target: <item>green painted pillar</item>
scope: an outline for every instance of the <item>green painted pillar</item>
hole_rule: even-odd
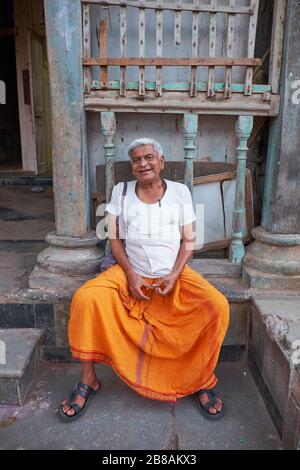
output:
[[[104,137],[105,166],[105,186],[106,204],[110,201],[113,188],[115,183],[114,162],[115,151],[114,138],[116,130],[116,122],[115,113],[111,112],[101,112],[101,131]],[[105,254],[107,255],[110,250],[110,244],[108,238],[105,245]]]
[[[190,113],[185,113],[183,117],[184,143],[184,149],[185,154],[184,156],[185,160],[184,183],[188,186],[193,196],[193,163],[196,157],[196,141],[198,129],[198,115]]]
[[[248,148],[247,143],[253,127],[253,116],[239,116],[236,125],[236,132],[239,143],[237,150],[236,182],[235,200],[234,205],[232,228],[232,239],[229,250],[229,259],[232,263],[236,263],[240,264],[242,262],[245,252],[243,241],[243,228],[245,227],[246,213],[245,197],[246,177],[246,164]]]
[[[300,158],[299,154],[300,144],[300,83],[299,79],[300,61],[300,36],[299,32],[300,16],[300,2],[295,0],[288,0],[284,31],[284,41],[280,91],[281,97],[280,113],[278,117],[271,120],[270,127],[263,204],[263,210],[261,226],[255,227],[252,233],[255,240],[248,248],[244,261],[243,277],[252,287],[259,288],[300,289]]]
[[[101,258],[101,253],[98,247],[99,242],[95,233],[90,231],[90,204],[85,115],[84,106],[84,95],[82,61],[82,17],[80,0],[44,0],[47,42],[47,51],[49,67],[49,81],[51,102],[53,185],[55,212],[55,231],[46,237],[49,247],[40,254],[37,259],[37,265],[29,279],[29,286],[33,288],[54,288],[65,289],[75,288],[82,284],[85,280],[98,272]]]

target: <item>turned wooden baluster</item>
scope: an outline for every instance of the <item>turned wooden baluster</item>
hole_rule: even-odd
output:
[[[243,241],[243,230],[245,226],[246,216],[245,194],[246,180],[246,164],[248,148],[247,143],[253,127],[253,116],[239,116],[236,125],[236,133],[238,138],[239,144],[237,148],[236,182],[235,200],[234,205],[232,228],[232,239],[229,250],[229,260],[233,263],[241,263],[243,259],[245,252]]]
[[[259,4],[259,0],[251,0],[251,9],[253,9],[253,15],[250,16],[249,27],[248,39],[248,43],[247,58],[254,58],[255,46],[256,33],[258,14]],[[253,71],[253,67],[246,67],[245,90],[245,95],[249,97],[252,93]]]
[[[115,182],[114,165],[114,159],[115,151],[114,138],[116,130],[116,124],[115,113],[111,112],[100,112],[101,124],[101,131],[104,137],[105,168],[105,193],[106,203],[110,202],[112,190],[114,186]],[[108,238],[105,247],[105,254],[109,253],[109,241]]]
[[[192,57],[198,57],[198,44],[199,24],[199,13],[197,12],[193,12],[192,15]],[[193,66],[191,68],[191,73],[190,96],[192,97],[196,97],[197,95],[197,67]],[[192,5],[198,5],[199,1],[200,0],[194,0]]]
[[[235,14],[228,14],[228,18],[227,41],[227,55],[228,59],[233,57],[234,35],[234,30]],[[227,99],[231,98],[232,92],[232,67],[226,67],[225,78],[225,82],[224,97]],[[235,0],[229,0],[229,6],[233,8],[234,8],[235,4]]]
[[[144,59],[145,55],[145,9],[143,8],[139,8],[139,57]],[[139,95],[144,97],[145,93],[145,67],[140,65],[139,70]]]
[[[120,10],[120,49],[121,57],[126,57],[126,52],[127,30],[127,8],[121,5]],[[121,65],[120,70],[120,90],[119,92],[121,96],[126,96],[126,67]]]
[[[216,53],[216,13],[210,13],[210,21],[209,44],[209,56],[210,58],[214,58]],[[215,81],[214,75],[215,67],[213,66],[209,66],[208,71],[208,85],[207,96],[211,98],[215,97],[215,91],[214,87]],[[211,0],[211,7],[216,7],[216,0]]]
[[[196,156],[196,141],[198,129],[198,115],[190,113],[185,113],[183,117],[184,143],[185,161],[184,182],[189,188],[193,195],[193,162]]]
[[[91,57],[91,44],[90,21],[90,9],[89,5],[82,5],[83,23],[83,58],[87,58]],[[84,72],[83,70],[84,80],[84,90],[86,93],[90,93],[91,87],[91,66],[84,66]]]
[[[156,13],[156,56],[159,57],[163,57],[163,11],[161,10],[157,10]],[[156,76],[155,95],[158,96],[162,96],[162,67],[156,67]]]
[[[181,11],[179,10],[174,12],[174,45],[175,47],[181,44]],[[180,7],[181,3],[181,0],[176,0],[176,6]]]

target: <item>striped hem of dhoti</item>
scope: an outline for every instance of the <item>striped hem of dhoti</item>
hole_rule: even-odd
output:
[[[140,384],[135,383],[127,379],[115,366],[111,358],[105,354],[98,351],[85,351],[72,347],[70,348],[73,357],[83,362],[94,362],[111,366],[114,371],[120,378],[124,382],[131,388],[139,394],[146,398],[158,401],[169,402],[175,402],[179,398],[190,395],[195,393],[201,389],[209,389],[214,387],[217,383],[217,379],[214,375],[214,380],[210,383],[209,379],[204,385],[203,383],[193,389],[188,391],[166,392],[157,391],[149,388]]]

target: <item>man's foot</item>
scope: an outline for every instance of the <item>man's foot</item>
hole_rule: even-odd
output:
[[[100,388],[101,384],[97,377],[93,377],[92,379],[88,380],[82,380],[75,388],[69,400],[65,400],[61,403],[60,408],[61,416],[65,416],[68,420],[68,417],[72,418],[82,413],[88,400],[92,398]]]
[[[224,406],[222,401],[216,394],[213,389],[208,390],[201,390],[196,394],[197,398],[197,402],[199,403],[201,412],[206,418],[213,419],[218,419],[224,415]]]

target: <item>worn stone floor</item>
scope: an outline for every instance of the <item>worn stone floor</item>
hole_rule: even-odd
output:
[[[0,294],[13,291],[27,286],[28,273],[34,268],[37,254],[47,246],[44,240],[47,234],[55,228],[54,219],[53,196],[51,187],[9,186],[0,186],[0,222],[1,226],[0,235],[0,272],[1,276],[0,281]],[[37,192],[30,190],[35,188],[39,189]]]
[[[99,376],[103,381],[103,389],[92,402],[85,416],[73,424],[59,422],[56,412],[58,402],[70,392],[78,378],[79,364],[65,364],[43,363],[36,375],[37,379],[33,385],[31,394],[25,405],[19,408],[9,407],[0,407],[0,449],[148,449],[282,449],[279,438],[249,371],[245,365],[239,362],[221,362],[218,368],[219,385],[217,387],[226,404],[227,414],[221,421],[213,422],[203,419],[192,396],[179,400],[175,410],[167,404],[144,399],[130,389],[106,366],[98,366]],[[0,186],[0,297],[4,303],[7,293],[12,294],[27,287],[27,279],[35,264],[37,254],[47,246],[44,240],[48,232],[54,230],[53,196],[51,188],[44,188],[39,192],[31,191],[29,186],[12,187]],[[239,297],[236,291],[239,280],[235,278],[227,278],[226,284],[230,294]],[[246,294],[242,285],[240,298]]]
[[[169,404],[145,399],[126,386],[114,373],[109,366],[96,365],[98,376],[102,382],[102,390],[90,403],[87,411],[83,417],[72,423],[61,422],[57,415],[57,404],[69,394],[79,377],[79,364],[65,364],[43,363],[32,386],[31,393],[25,405],[21,408],[0,406],[0,450],[31,449],[51,450],[55,449],[152,450],[167,449],[194,450],[198,449],[265,450],[281,449],[280,441],[275,429],[253,380],[246,366],[237,362],[219,363],[217,371],[219,382],[216,388],[226,404],[226,414],[220,421],[209,421],[200,415],[194,396],[189,396],[179,400],[175,409]]]

